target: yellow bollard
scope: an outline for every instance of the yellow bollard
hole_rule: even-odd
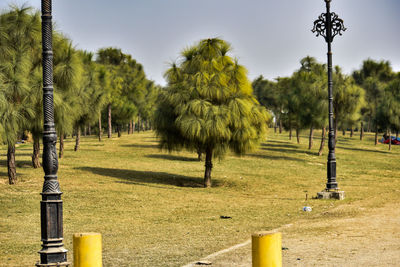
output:
[[[267,232],[257,232],[252,235],[252,267],[282,267],[282,236],[280,232]]]
[[[74,267],[102,267],[102,247],[101,234],[97,233],[79,233],[73,235],[73,243],[74,263]]]

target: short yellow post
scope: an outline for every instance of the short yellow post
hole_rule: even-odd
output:
[[[257,232],[252,235],[252,267],[282,267],[282,236],[280,232]]]
[[[97,233],[79,233],[73,235],[73,239],[74,267],[102,267],[102,247],[101,234]]]

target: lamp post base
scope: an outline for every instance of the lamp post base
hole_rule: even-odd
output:
[[[345,197],[345,193],[344,191],[332,190],[334,191],[326,190],[317,193],[317,198],[320,199],[332,199],[343,200]]]
[[[62,263],[55,263],[43,264],[37,263],[36,266],[39,267],[59,267],[68,266],[72,264],[68,262],[64,262]]]

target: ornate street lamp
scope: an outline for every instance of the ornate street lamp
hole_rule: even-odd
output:
[[[40,256],[40,262],[35,266],[68,266],[67,257],[67,251],[64,247],[63,242],[63,221],[61,193],[59,183],[57,179],[58,161],[56,149],[57,138],[54,120],[53,91],[53,63],[52,40],[52,4],[51,0],[41,0],[42,22],[42,49],[43,83],[43,99],[44,121],[43,144],[43,168],[45,173],[42,194],[42,200],[40,204],[41,218],[41,234],[42,248],[39,252]]]
[[[326,13],[322,13],[314,23],[312,31],[317,36],[323,36],[328,45],[328,51],[327,55],[328,65],[328,87],[329,109],[329,150],[327,166],[327,182],[325,191],[318,193],[318,198],[333,198],[344,199],[344,192],[339,190],[336,178],[336,168],[335,145],[335,135],[333,121],[333,95],[332,88],[333,84],[332,79],[332,58],[331,43],[336,35],[342,35],[342,31],[346,30],[343,24],[343,20],[339,18],[337,14],[330,12],[330,4],[331,0],[324,0],[326,4]]]

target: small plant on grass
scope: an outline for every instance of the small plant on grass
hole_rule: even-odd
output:
[[[222,157],[229,149],[240,155],[256,147],[264,136],[267,123],[271,117],[254,97],[251,84],[247,77],[247,70],[228,55],[231,45],[220,39],[215,38],[202,40],[198,44],[183,51],[180,64],[174,64],[165,74],[168,84],[167,88],[161,93],[155,116],[155,130],[160,139],[161,147],[171,150],[179,150],[184,148],[205,153],[205,164],[204,187],[211,187],[212,157]]]

